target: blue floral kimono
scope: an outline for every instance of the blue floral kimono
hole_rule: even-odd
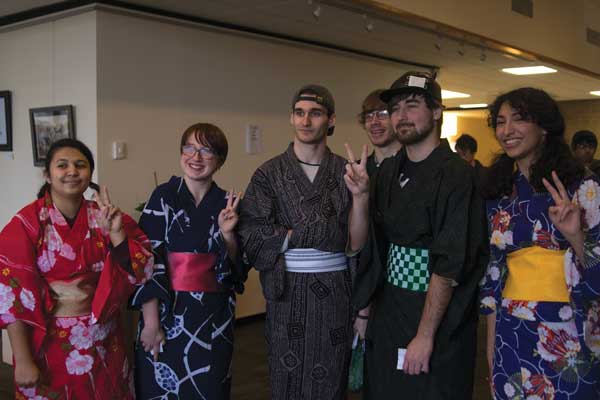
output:
[[[600,188],[597,177],[587,177],[577,185],[568,188],[569,197],[582,208],[582,224],[585,232],[584,259],[579,260],[568,242],[549,220],[548,208],[554,204],[550,193],[536,193],[522,174],[517,171],[513,196],[487,202],[487,212],[490,223],[491,258],[481,288],[481,311],[486,314],[496,311],[496,329],[493,374],[493,391],[496,399],[555,399],[600,399]],[[508,254],[533,246],[550,250],[566,250],[564,257],[564,276],[567,288],[566,296],[569,300],[564,302],[511,300],[502,296],[508,276],[507,258]]]
[[[172,177],[168,182],[157,187],[147,203],[140,220],[140,226],[150,239],[157,259],[153,278],[136,292],[131,300],[132,307],[139,308],[153,298],[159,299],[160,321],[166,335],[166,342],[157,362],[153,361],[152,355],[144,350],[138,339],[136,347],[136,393],[138,399],[205,399],[218,400],[230,398],[230,367],[233,348],[233,327],[235,315],[235,291],[241,292],[247,271],[239,257],[233,263],[229,258],[218,227],[218,215],[227,204],[227,193],[214,183],[197,207],[182,177]],[[172,255],[187,256],[203,256],[212,261],[210,269],[222,291],[210,291],[173,290],[169,261],[174,259]],[[140,316],[139,332],[143,328],[144,318]],[[194,276],[187,275],[185,280],[193,280]],[[190,282],[178,282],[182,286]]]

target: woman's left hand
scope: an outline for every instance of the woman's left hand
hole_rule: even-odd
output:
[[[227,204],[225,208],[220,211],[218,218],[218,224],[221,232],[226,235],[232,233],[236,226],[238,221],[239,217],[237,213],[237,209],[239,202],[241,198],[241,193],[238,193],[234,201],[234,192],[232,191],[228,193],[228,197]]]
[[[551,195],[555,205],[548,208],[549,216],[552,223],[562,234],[565,238],[571,242],[583,234],[581,220],[581,209],[578,205],[573,203],[569,197],[567,191],[555,171],[552,171],[552,177],[554,186],[543,177],[543,184]]]

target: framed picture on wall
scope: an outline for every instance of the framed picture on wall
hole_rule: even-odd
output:
[[[11,95],[10,91],[0,91],[0,151],[13,151],[12,140],[12,126]]]
[[[54,142],[60,139],[67,138],[75,138],[74,114],[72,105],[65,105],[61,106],[57,106],[29,109],[32,139],[33,157],[35,166],[43,166],[50,146]]]

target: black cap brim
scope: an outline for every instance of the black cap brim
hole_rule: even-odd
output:
[[[419,87],[411,86],[406,86],[404,87],[385,90],[379,96],[382,101],[387,104],[395,97],[405,93],[409,93],[422,94],[431,96],[431,94],[425,89]],[[436,101],[441,102],[440,100],[436,99]]]

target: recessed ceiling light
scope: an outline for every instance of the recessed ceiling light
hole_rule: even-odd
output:
[[[516,75],[530,75],[539,74],[554,73],[558,71],[549,67],[541,66],[531,66],[529,67],[503,68],[502,71],[503,72]]]
[[[442,90],[442,99],[464,98],[470,97],[470,94],[468,94],[452,91],[446,90]]]
[[[600,96],[600,90],[596,91],[590,91],[590,94],[597,96]]]
[[[476,103],[472,104],[463,104],[459,105],[459,107],[464,109],[477,108],[483,108],[487,107],[487,104],[485,103]]]

